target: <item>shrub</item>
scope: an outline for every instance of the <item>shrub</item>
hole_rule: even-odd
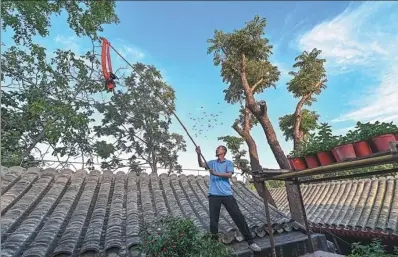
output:
[[[329,151],[333,148],[339,144],[339,138],[333,135],[331,127],[328,123],[322,123],[318,128],[317,132],[310,134],[307,141],[302,143],[297,151],[293,152],[293,156],[302,155],[298,157],[313,155],[319,152],[325,152]]]
[[[353,249],[351,254],[347,256],[350,257],[365,257],[363,256],[370,257],[392,257],[397,256],[398,252],[397,248],[394,249],[395,254],[390,254],[385,251],[384,247],[381,243],[381,239],[373,239],[372,243],[371,243],[367,245],[362,245],[359,243],[355,243],[352,245]]]
[[[318,129],[317,133],[314,140],[318,142],[317,152],[325,152],[329,151],[333,148],[338,145],[338,137],[334,135],[333,135],[331,127],[328,123],[321,123],[321,124]]]
[[[143,241],[141,245],[141,253],[145,253],[149,257],[177,257],[181,256],[204,257],[210,257],[214,256],[221,257],[226,257],[231,255],[231,250],[223,244],[210,238],[210,234],[201,234],[192,221],[184,219],[179,219],[167,217],[157,220],[153,223],[145,227],[142,233]]]
[[[365,123],[357,122],[356,126],[354,131],[351,131],[351,135],[352,134],[357,136],[356,140],[359,141],[364,140],[368,140],[375,136],[377,136],[385,134],[393,134],[398,133],[398,128],[397,126],[392,123],[394,122],[386,123],[377,121],[373,124],[369,122]]]

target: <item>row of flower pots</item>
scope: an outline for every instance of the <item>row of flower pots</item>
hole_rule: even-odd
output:
[[[390,133],[374,136],[367,140],[358,141],[351,143],[355,139],[361,139],[361,137],[355,136],[353,131],[349,131],[350,136],[345,140],[336,141],[336,137],[332,136],[330,126],[323,124],[324,127],[321,130],[317,135],[313,134],[311,138],[312,141],[317,140],[319,146],[307,151],[301,150],[302,154],[291,154],[294,156],[288,156],[291,168],[295,170],[303,170],[309,168],[314,168],[320,166],[324,166],[343,161],[368,156],[373,153],[378,152],[389,151],[389,142],[394,141],[398,141],[398,133],[392,134]],[[366,125],[374,125],[369,123],[365,124],[357,123],[359,127]],[[393,129],[388,131],[396,132],[395,125],[392,125]],[[378,122],[375,125],[380,126]],[[344,142],[341,144],[335,142],[337,142]],[[385,126],[385,122],[381,124]],[[321,144],[323,140],[324,145]],[[333,141],[334,139],[334,143],[330,143]]]

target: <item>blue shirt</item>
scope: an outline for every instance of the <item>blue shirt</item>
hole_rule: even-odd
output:
[[[229,180],[230,179],[217,176],[210,174],[210,178],[209,189],[208,195],[221,196],[231,196],[232,194],[231,185]],[[220,161],[216,160],[212,160],[207,163],[207,164],[209,168],[214,170],[217,173],[225,173],[230,172],[234,173],[234,168],[232,162],[229,160]]]

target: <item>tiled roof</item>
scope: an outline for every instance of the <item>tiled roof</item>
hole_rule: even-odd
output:
[[[208,176],[149,175],[144,173],[139,176],[132,174],[93,171],[93,172],[49,169],[41,170],[33,167],[26,171],[21,168],[14,168],[2,169],[1,206],[1,217],[2,256],[31,256],[78,255],[89,252],[97,253],[118,250],[130,251],[140,242],[139,233],[143,223],[152,221],[157,217],[163,215],[171,215],[175,217],[188,217],[204,232],[209,226],[207,190]],[[235,197],[255,236],[260,237],[266,236],[265,212],[261,199],[241,182],[233,180],[233,189]],[[219,223],[222,240],[226,243],[244,240],[223,207]],[[293,221],[271,208],[272,224],[276,234],[290,231],[298,228]]]
[[[333,229],[348,234],[353,233],[359,236],[371,236],[376,234],[388,237],[394,237],[398,236],[398,176],[394,177],[389,176],[370,179],[348,180],[344,181],[313,184],[301,186],[308,220],[314,228],[324,228]],[[285,188],[278,188],[269,190],[279,209],[288,216],[289,210]]]

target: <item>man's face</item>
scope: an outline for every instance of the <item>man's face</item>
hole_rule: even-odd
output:
[[[217,156],[225,154],[224,148],[222,146],[218,146],[216,149],[216,156]]]

